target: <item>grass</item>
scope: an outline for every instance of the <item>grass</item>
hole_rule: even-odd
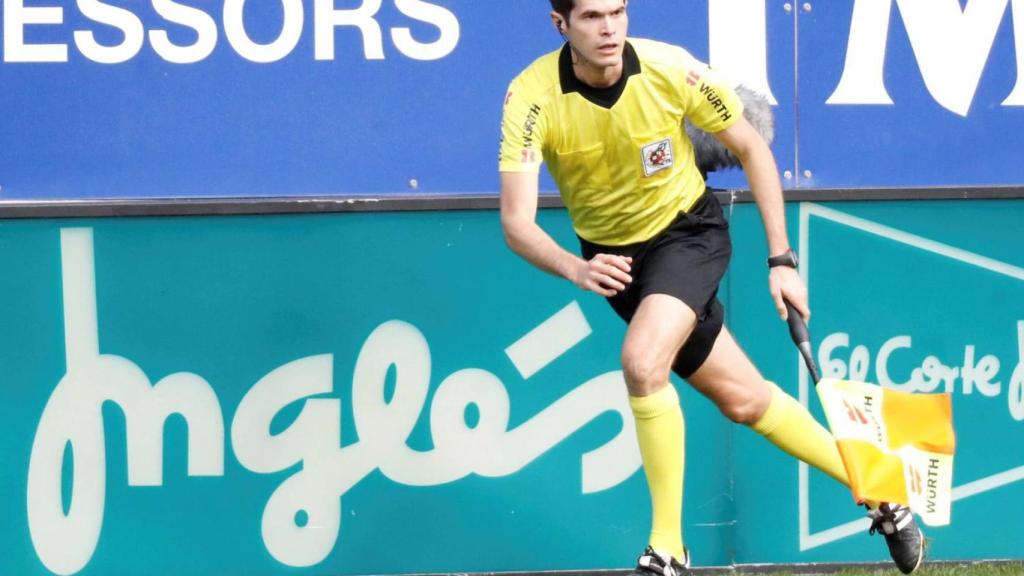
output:
[[[924,565],[914,576],[1024,576],[1024,563],[1015,563],[1011,564],[945,565],[932,566]],[[833,573],[837,576],[903,576],[896,570],[878,570],[848,569]],[[791,576],[788,572],[774,573],[774,576]]]
[[[924,566],[914,575],[927,576],[1024,576],[1024,564],[1003,564],[999,565],[993,564],[985,565],[937,566],[933,567]],[[837,573],[842,576],[896,576],[900,574],[897,570],[871,571],[861,570],[847,570]]]

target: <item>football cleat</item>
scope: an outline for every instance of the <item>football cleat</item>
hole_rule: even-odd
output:
[[[884,535],[891,557],[899,570],[904,574],[910,574],[917,570],[924,558],[924,535],[917,525],[909,508],[898,504],[892,504],[882,503],[877,510],[869,510],[868,515],[872,521],[869,534],[880,533]]]
[[[643,553],[638,559],[637,566],[632,574],[636,576],[685,576],[689,573],[690,555],[688,550],[684,550],[685,557],[682,563],[675,558],[670,556],[664,556],[655,551],[652,547],[648,546]]]

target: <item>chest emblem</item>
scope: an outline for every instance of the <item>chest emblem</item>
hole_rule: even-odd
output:
[[[641,153],[645,174],[648,177],[660,171],[671,167],[674,162],[674,153],[671,138],[667,138],[641,147]]]

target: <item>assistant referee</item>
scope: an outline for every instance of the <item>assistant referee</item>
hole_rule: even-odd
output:
[[[560,49],[539,58],[512,81],[505,100],[500,158],[502,225],[510,248],[536,266],[607,298],[616,313],[629,323],[620,355],[653,508],[649,545],[638,559],[637,573],[670,576],[686,573],[690,559],[681,531],[684,455],[684,423],[677,393],[668,378],[672,370],[716,404],[731,420],[748,425],[779,447],[844,483],[849,483],[833,438],[796,400],[763,378],[723,325],[724,309],[715,295],[732,253],[728,226],[716,197],[707,191],[683,125],[684,119],[714,136],[740,160],[761,215],[769,249],[768,287],[781,317],[786,318],[785,297],[805,317],[809,317],[806,289],[796,270],[797,262],[787,240],[783,198],[775,162],[769,147],[743,116],[743,106],[730,84],[678,46],[627,37],[627,0],[551,0],[551,20],[566,42]],[[872,532],[883,532],[897,566],[908,574],[921,564],[923,538],[908,508],[871,502]],[[540,163],[544,162],[553,176],[580,241],[581,258],[562,248],[535,223]]]

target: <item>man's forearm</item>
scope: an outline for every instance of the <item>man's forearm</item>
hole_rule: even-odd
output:
[[[512,224],[504,224],[506,242],[513,251],[535,266],[554,275],[576,282],[575,274],[583,261],[560,246],[542,229],[534,222],[519,222]]]
[[[784,199],[773,156],[765,146],[746,157],[743,162],[750,186],[763,220],[768,246],[768,256],[775,256],[784,253],[789,247],[786,229]],[[781,318],[786,318],[788,314],[786,303],[792,304],[805,319],[809,319],[810,311],[807,301],[806,289],[796,270],[785,267],[774,267],[769,271],[769,289],[778,312]]]
[[[759,209],[765,229],[769,255],[778,255],[790,248],[786,229],[784,200],[780,183],[777,174],[777,167],[771,154],[766,145],[763,150],[751,154],[743,160],[743,164],[750,188]]]

